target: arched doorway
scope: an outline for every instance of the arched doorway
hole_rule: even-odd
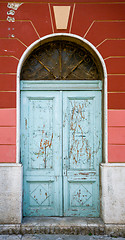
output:
[[[41,41],[39,45],[32,49],[29,55],[22,64],[20,77],[21,83],[21,159],[24,169],[24,195],[23,206],[24,216],[75,216],[98,217],[100,210],[99,179],[99,165],[102,160],[102,90],[104,79],[104,74],[102,65],[100,60],[92,48],[84,42],[80,44],[80,40],[66,36],[57,36],[57,38],[52,37],[45,41]]]

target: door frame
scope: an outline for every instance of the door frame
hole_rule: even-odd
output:
[[[91,52],[93,56],[95,56],[98,61],[98,64],[101,69],[103,77],[102,97],[102,117],[103,115],[102,124],[102,162],[104,163],[108,163],[108,159],[107,148],[108,144],[107,137],[107,73],[105,63],[102,57],[96,48],[88,41],[79,36],[74,34],[57,33],[55,34],[51,34],[41,38],[37,40],[28,47],[23,54],[19,62],[17,70],[17,87],[16,104],[17,108],[16,115],[17,119],[16,126],[17,126],[16,131],[16,164],[20,163],[20,114],[20,75],[23,64],[32,51],[38,47],[42,44],[55,40],[66,40],[77,43],[78,44],[82,46],[85,46],[87,50]]]
[[[105,63],[101,55],[98,51],[95,46],[85,39],[77,35],[73,34],[59,33],[55,33],[57,34],[53,34],[47,35],[39,39],[34,42],[26,49],[21,58],[18,65],[17,70],[17,87],[16,104],[17,108],[16,119],[17,119],[16,126],[17,126],[16,131],[16,163],[20,163],[20,75],[23,64],[26,59],[33,50],[38,47],[42,44],[55,40],[66,40],[74,42],[80,45],[85,46],[96,57],[101,68],[102,73],[103,77],[103,81],[102,100],[102,114],[103,118],[102,125],[102,133],[103,131],[102,140],[103,143],[102,148],[102,162],[104,163],[108,163],[108,153],[107,149],[108,145],[107,134],[107,72]]]
[[[78,184],[78,182],[84,185],[88,182],[93,183],[93,186],[97,194],[97,199],[95,193],[94,197],[98,202],[93,201],[93,209],[84,209],[84,217],[86,217],[86,214],[91,214],[92,217],[99,217],[100,209],[98,206],[100,202],[99,197],[98,179],[99,181],[99,168],[97,171],[97,164],[95,168],[96,161],[94,161],[93,171],[90,167],[89,171],[93,173],[89,176],[86,172],[88,171],[87,168],[79,170],[78,168],[75,173],[70,175],[71,171],[73,173],[75,169],[74,168],[64,169],[67,164],[65,159],[67,159],[68,150],[67,148],[68,144],[65,139],[69,139],[66,130],[68,124],[66,114],[67,110],[66,110],[70,100],[80,100],[90,99],[96,101],[96,104],[93,105],[96,109],[94,117],[98,112],[98,106],[102,113],[101,104],[101,100],[99,103],[97,100],[100,95],[102,99],[102,81],[100,80],[39,80],[23,80],[20,84],[22,95],[21,103],[22,107],[21,111],[22,113],[21,126],[22,134],[21,132],[22,143],[21,145],[23,150],[21,150],[23,156],[24,155],[25,147],[23,143],[25,139],[24,135],[28,136],[27,128],[25,128],[25,120],[26,118],[30,127],[30,119],[28,113],[25,109],[25,106],[28,111],[28,101],[26,105],[26,99],[30,101],[32,99],[39,99],[39,98],[43,99],[51,97],[52,100],[52,96],[60,102],[58,98],[60,96],[63,101],[65,97],[66,103],[64,100],[63,105],[61,100],[61,105],[59,104],[60,107],[56,106],[56,109],[60,109],[62,114],[59,121],[61,123],[60,128],[62,126],[62,130],[60,133],[61,139],[60,137],[59,144],[63,142],[65,146],[63,150],[59,151],[59,160],[61,156],[62,162],[57,166],[63,166],[62,170],[62,188],[66,190],[63,192],[64,196],[69,196],[69,198],[65,197],[59,200],[60,203],[63,203],[61,208],[55,208],[60,210],[58,215],[55,211],[55,216],[67,216],[72,216],[76,215],[74,211],[77,206],[73,208],[70,204],[70,210],[68,210],[68,200],[70,197],[68,189],[70,183]],[[24,193],[27,185],[28,187],[28,182],[34,182],[34,180],[29,177],[25,175],[27,170],[26,171],[28,160],[25,165],[22,157],[22,163],[23,161],[25,171],[24,172]],[[25,204],[25,208],[24,215],[25,216],[28,207],[29,205],[29,212],[33,212],[33,210],[35,215],[35,209],[36,208],[32,209],[32,204],[26,205],[27,199],[26,194],[25,195],[24,200]],[[98,154],[96,155],[98,160],[99,165],[102,160],[102,146]],[[102,134],[101,121],[99,120],[100,124],[98,136],[102,138]],[[44,174],[41,177],[41,184],[48,179],[50,175],[46,178]],[[81,211],[77,209],[78,216],[81,216]],[[84,172],[84,180],[82,180],[82,174]],[[56,184],[53,174],[53,183]],[[25,99],[25,104],[23,107],[23,99]],[[60,191],[59,197],[63,196]],[[94,129],[98,125],[94,124]],[[97,115],[101,120],[100,114]],[[94,152],[96,147],[94,143]],[[59,177],[57,182],[60,181],[60,177]],[[53,135],[55,131],[53,127]],[[66,123],[66,128],[63,127]],[[59,94],[57,98],[56,93]],[[27,152],[25,156],[28,157]],[[48,94],[52,92],[52,95]],[[96,171],[96,175],[92,175],[95,173]],[[56,200],[56,194],[54,198]],[[48,216],[48,213],[44,216]],[[32,216],[32,213],[28,214]],[[28,195],[27,196],[30,196],[30,192]],[[52,211],[55,209],[53,207]],[[77,173],[80,172],[80,175]],[[62,112],[63,108],[64,112]],[[99,143],[97,139],[98,145]],[[58,183],[57,186],[58,189]]]

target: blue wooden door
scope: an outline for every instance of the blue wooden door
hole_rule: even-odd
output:
[[[24,191],[23,210],[24,216],[74,216],[97,217],[99,216],[99,164],[102,158],[101,153],[101,91],[40,91],[22,91],[21,96],[21,157],[24,168]]]
[[[99,197],[99,164],[101,161],[101,102],[101,92],[97,91],[67,91],[63,93],[63,171],[64,201],[64,216],[76,216],[95,217],[99,217],[99,208],[100,204]]]
[[[24,189],[23,212],[24,216],[62,216],[62,148],[62,125],[61,127],[62,119],[61,115],[62,109],[62,103],[60,100],[60,92],[56,91],[45,92],[41,91],[23,91],[21,94],[21,146],[21,157],[24,168]]]

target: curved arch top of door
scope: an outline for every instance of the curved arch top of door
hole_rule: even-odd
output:
[[[28,47],[23,54],[19,62],[17,70],[17,100],[16,98],[17,106],[17,123],[16,144],[17,147],[16,152],[16,162],[19,163],[20,161],[20,86],[21,74],[22,68],[25,62],[33,51],[36,51],[41,46],[48,43],[52,43],[54,41],[67,41],[74,44],[79,45],[80,49],[83,48],[89,55],[91,60],[93,61],[99,71],[97,74],[98,79],[103,80],[103,125],[102,123],[103,131],[103,156],[102,158],[103,162],[107,163],[108,161],[107,146],[107,72],[106,68],[105,63],[101,55],[98,51],[95,46],[85,39],[79,36],[74,34],[59,33],[57,34],[53,34],[47,35],[37,40]],[[92,73],[91,78],[92,79],[94,79]],[[58,76],[57,79],[60,79],[60,76]],[[71,76],[69,73],[68,78],[70,76]],[[96,69],[95,67],[94,70]]]
[[[19,83],[21,80],[21,158],[24,168],[24,193],[23,208],[24,216],[71,216],[98,217],[100,212],[99,207],[99,164],[107,158],[106,140],[106,108],[107,104],[106,99],[106,70],[104,62],[102,58],[94,46],[87,41],[77,36],[69,34],[58,34],[45,37],[35,42],[26,50],[21,59],[18,68],[17,97],[17,110],[19,115]],[[17,140],[19,148],[18,130],[19,132],[19,116],[17,116],[18,129],[17,130]]]
[[[103,80],[103,73],[99,62],[97,58],[90,53],[86,48],[70,41],[62,40],[54,40],[51,42],[43,44],[33,51],[26,60],[23,65],[21,72],[21,80],[76,80]]]

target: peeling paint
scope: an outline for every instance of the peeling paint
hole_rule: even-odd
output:
[[[37,160],[41,154],[44,155],[44,160],[43,158],[44,164],[45,169],[46,167],[47,161],[46,163],[47,159],[47,148],[51,148],[52,144],[53,137],[53,133],[52,132],[51,140],[48,140],[47,133],[46,134],[45,130],[42,129],[42,137],[40,143],[40,149],[38,153]],[[43,127],[45,128],[45,124]],[[45,137],[46,135],[46,139]]]
[[[23,3],[16,3],[8,2],[7,7],[13,9],[13,10],[17,10]]]
[[[15,22],[15,18],[13,17],[8,16],[7,19],[8,22]]]
[[[11,10],[7,12],[7,15],[14,15],[15,13],[15,11],[13,10]]]
[[[71,101],[71,111],[70,128],[71,132],[70,137],[71,140],[69,141],[71,142],[70,149],[70,159],[73,159],[73,165],[74,163],[78,165],[81,161],[83,164],[87,161],[90,161],[91,159],[91,147],[89,146],[87,136],[86,138],[87,129],[83,128],[87,116],[85,115],[87,111],[85,110],[89,107],[89,103],[88,100],[85,100],[80,103],[78,102],[80,101]]]
[[[64,197],[64,201],[66,205],[64,211],[65,215],[79,216],[86,215],[86,212],[92,213],[92,216],[98,216],[98,210],[96,206],[98,194],[98,169],[99,165],[98,162],[100,145],[99,140],[100,136],[97,126],[98,123],[97,118],[98,110],[92,97],[92,95],[81,92],[70,93],[75,95],[69,95],[69,91],[62,92],[57,94],[57,91],[53,93],[47,92],[48,95],[41,91],[40,93],[30,93],[27,93],[28,97],[30,96],[28,104],[27,115],[24,115],[23,127],[28,139],[27,151],[28,159],[27,166],[31,171],[31,180],[36,175],[35,182],[34,180],[29,184],[31,185],[30,189],[31,203],[29,201],[29,207],[35,214],[35,211],[42,212],[42,208],[47,210],[47,215],[50,210],[50,207],[56,206],[60,208],[62,197]],[[25,128],[27,124],[25,123],[26,116],[28,116],[28,132]],[[61,186],[64,178],[64,188]],[[56,193],[58,202],[54,199]],[[61,136],[60,141],[59,140],[59,135]],[[25,145],[24,141],[21,142]],[[97,110],[95,115],[95,109]],[[62,152],[63,154],[63,160],[62,157]]]

